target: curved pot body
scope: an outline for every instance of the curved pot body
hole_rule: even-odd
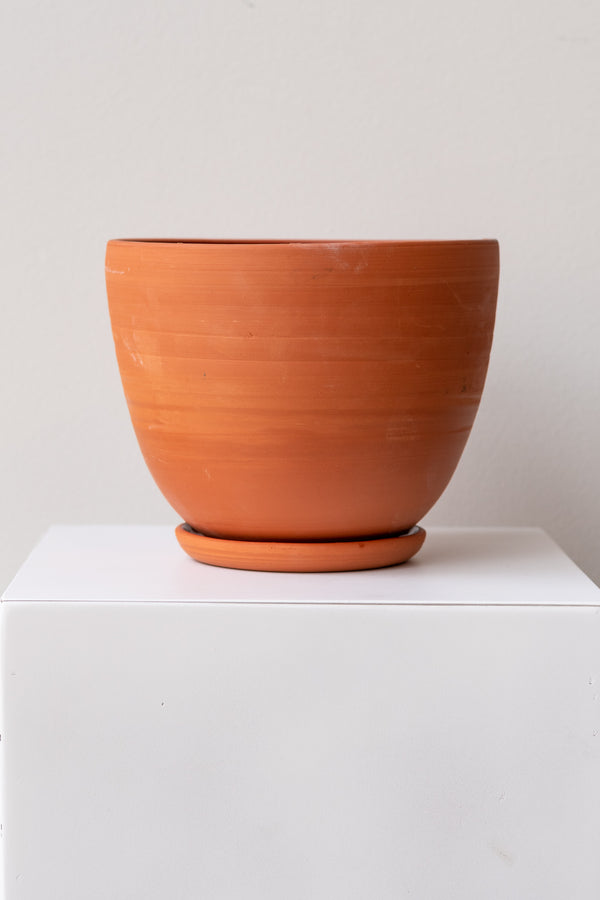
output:
[[[249,541],[333,541],[393,534],[411,529],[438,499],[454,471],[470,431],[484,384],[493,333],[499,267],[497,241],[417,242],[234,242],[115,240],[107,244],[106,277],[112,327],[123,385],[136,435],[148,467],[163,494],[191,529],[211,537]]]

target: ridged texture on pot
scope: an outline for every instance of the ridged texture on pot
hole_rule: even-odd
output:
[[[417,523],[443,492],[457,464],[474,421],[484,383],[492,339],[498,280],[498,246],[496,241],[424,242],[238,242],[110,241],[107,248],[106,275],[112,327],[122,380],[134,428],[148,467],[165,497],[188,524],[207,535],[245,540],[328,540],[382,535],[405,530]]]

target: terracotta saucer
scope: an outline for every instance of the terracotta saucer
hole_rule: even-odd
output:
[[[208,564],[230,568],[265,571],[294,572],[326,572],[360,570],[383,567],[405,562],[418,552],[424,541],[427,532],[417,525],[406,532],[369,539],[325,542],[248,541],[214,538],[195,531],[185,523],[176,527],[176,536],[180,545],[193,559]]]

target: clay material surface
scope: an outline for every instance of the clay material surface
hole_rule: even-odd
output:
[[[291,572],[322,572],[364,570],[383,567],[405,562],[417,553],[425,540],[426,530],[416,526],[403,534],[359,541],[300,542],[236,541],[208,537],[193,531],[188,525],[182,524],[176,528],[176,535],[180,545],[192,558],[208,564],[248,570]]]
[[[252,242],[115,240],[107,245],[106,276],[112,327],[123,386],[140,448],[157,485],[180,516],[200,536],[232,542],[341,542],[393,536],[409,531],[434,504],[451,478],[470,432],[484,385],[493,332],[499,268],[497,241],[405,242]]]

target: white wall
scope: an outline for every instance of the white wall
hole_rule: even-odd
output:
[[[119,236],[405,238],[498,237],[501,245],[502,271],[495,345],[484,400],[468,447],[450,488],[426,520],[431,524],[537,524],[547,529],[591,576],[600,582],[599,160],[600,6],[590,0],[436,0],[187,0],[83,3],[72,0],[6,0],[2,40],[2,158],[1,163],[2,399],[0,587],[5,585],[35,540],[51,522],[177,522],[147,473],[129,423],[113,352],[103,283],[104,241]]]

